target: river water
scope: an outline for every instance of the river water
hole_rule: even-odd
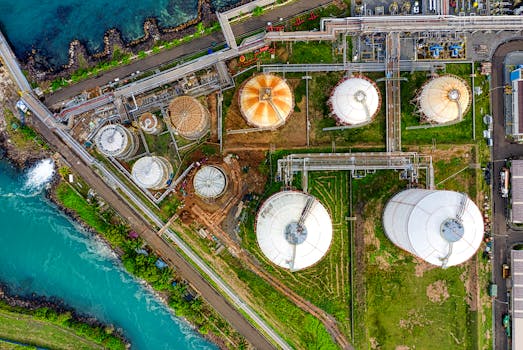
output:
[[[117,0],[0,0],[0,28],[12,45],[18,57],[24,58],[29,51],[34,48],[49,58],[49,63],[56,66],[67,63],[69,43],[75,39],[81,40],[91,52],[103,50],[103,35],[108,28],[116,28],[120,30],[125,40],[132,40],[143,36],[143,21],[149,17],[156,17],[160,26],[169,27],[178,25],[196,17],[198,0],[133,0],[127,1]],[[238,2],[238,0],[212,0],[211,2],[217,10]]]
[[[84,232],[46,200],[43,194],[43,187],[49,182],[54,171],[54,165],[51,160],[43,160],[22,174],[5,162],[0,162],[0,281],[8,285],[14,293],[26,295],[33,293],[50,297],[57,297],[81,313],[90,315],[123,330],[124,335],[131,341],[133,349],[217,349],[214,345],[204,340],[185,323],[171,314],[166,306],[142,285],[125,271],[109,247],[95,237]]]

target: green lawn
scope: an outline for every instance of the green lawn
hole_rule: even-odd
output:
[[[470,264],[465,264],[445,269],[436,268],[421,262],[410,254],[396,247],[386,236],[382,227],[381,216],[386,201],[395,193],[407,185],[398,181],[397,172],[383,171],[353,182],[354,204],[359,220],[364,219],[365,223],[360,223],[354,234],[364,236],[364,269],[355,271],[360,277],[362,292],[357,304],[355,345],[357,349],[369,349],[373,348],[394,349],[403,346],[413,349],[473,349],[477,347],[478,337],[477,314],[471,311],[467,302],[469,298],[465,281],[470,272]],[[459,158],[453,158],[448,162],[435,162],[436,174],[446,172],[436,177],[436,182],[468,162]],[[471,185],[461,189],[474,191],[474,173],[465,171],[459,174],[455,181]]]
[[[32,316],[15,313],[4,310],[0,310],[0,338],[16,341],[26,344],[55,349],[103,349],[103,346],[95,342],[79,336],[73,331],[64,327],[42,320],[40,320]],[[14,344],[0,343],[0,348],[4,349],[4,344],[9,348],[16,348]]]

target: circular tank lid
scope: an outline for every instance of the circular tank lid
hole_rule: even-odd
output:
[[[197,99],[189,96],[180,96],[172,100],[169,105],[170,121],[174,129],[182,136],[186,138],[193,139],[201,137],[205,132],[209,125],[209,116],[207,110],[200,103]]]
[[[147,113],[142,114],[139,119],[140,126],[143,130],[148,132],[152,131],[156,130],[155,129],[158,125],[158,121],[157,117],[153,114],[149,112],[145,112]]]
[[[468,84],[462,79],[456,76],[450,75],[445,75],[433,79],[427,82],[422,88],[418,97],[419,103],[419,107],[424,116],[430,121],[437,123],[444,123],[453,121],[464,117],[470,107],[471,97],[471,93]]]
[[[207,198],[215,198],[223,194],[225,190],[226,184],[226,177],[222,170],[217,167],[213,166],[204,166],[197,172],[193,180],[193,185],[196,193],[200,196]]]
[[[407,230],[410,243],[417,255],[430,263],[439,266],[453,266],[468,260],[477,250],[482,242],[484,230],[482,215],[478,207],[467,197],[463,203],[463,193],[448,191],[434,191],[422,198],[412,210],[407,225]],[[455,218],[461,212],[460,219]]]
[[[373,82],[366,78],[362,77],[352,77],[342,81],[336,85],[331,94],[329,102],[333,115],[343,124],[354,125],[368,123],[377,114],[380,104],[380,97],[378,89]]]
[[[462,222],[454,218],[449,218],[442,222],[440,230],[442,237],[447,241],[453,243],[459,241],[463,237],[464,233],[464,228]]]
[[[241,113],[248,123],[257,127],[264,128],[275,128],[283,125],[289,116],[293,109],[294,103],[292,93],[290,88],[286,81],[278,76],[270,74],[260,74],[253,77],[244,84],[240,92],[239,101]]]
[[[98,132],[95,139],[96,144],[99,150],[104,154],[110,156],[116,156],[123,152],[128,145],[129,141],[127,133],[125,128],[120,125],[117,124],[113,125],[107,125],[101,128]]]
[[[165,172],[166,170],[162,162],[159,158],[152,156],[147,156],[139,159],[135,162],[132,168],[132,176],[139,185],[144,188],[155,188],[160,186],[164,180],[166,176]]]
[[[282,191],[268,198],[262,205],[258,211],[256,225],[256,235],[259,246],[264,255],[272,262],[277,265],[294,271],[306,268],[320,261],[328,251],[332,238],[332,224],[330,216],[325,207],[314,197],[304,193],[295,191]]]

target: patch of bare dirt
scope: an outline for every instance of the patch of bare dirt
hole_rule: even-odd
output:
[[[401,319],[399,322],[399,327],[403,329],[405,329],[411,331],[416,327],[424,327],[433,323],[434,322],[429,320],[423,319],[423,318],[420,313],[419,313],[414,309],[408,311],[406,319]]]
[[[426,292],[427,296],[431,302],[436,303],[441,303],[448,299],[449,297],[448,288],[446,282],[443,280],[439,280],[427,286]]]
[[[395,347],[395,350],[410,350],[411,348],[409,346],[405,345],[399,345]]]
[[[371,337],[369,340],[371,349],[378,349],[379,345],[379,344],[376,338]]]
[[[423,277],[424,273],[434,268],[434,266],[423,260],[418,258],[416,258],[415,275],[417,277]]]

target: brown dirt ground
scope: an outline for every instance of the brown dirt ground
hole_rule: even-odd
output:
[[[448,299],[449,297],[448,288],[446,282],[443,280],[439,280],[427,286],[426,291],[427,296],[431,302],[436,303],[441,303]]]

